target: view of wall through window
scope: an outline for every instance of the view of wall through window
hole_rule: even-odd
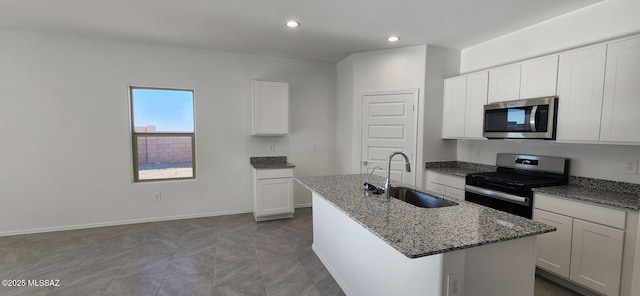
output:
[[[132,133],[134,182],[145,181],[190,178],[195,178],[195,143],[194,120],[193,91],[187,90],[130,87],[130,93],[132,116]]]

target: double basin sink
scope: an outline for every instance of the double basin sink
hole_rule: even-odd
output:
[[[392,197],[405,202],[419,207],[426,208],[434,208],[451,206],[458,205],[457,203],[443,199],[435,197],[419,191],[410,188],[404,187],[391,187],[389,194]]]

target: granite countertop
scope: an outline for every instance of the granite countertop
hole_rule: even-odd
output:
[[[290,168],[294,168],[295,166],[287,161],[287,156],[267,156],[265,157],[250,157],[250,164],[256,169],[277,169]]]
[[[496,171],[496,167],[488,165],[465,162],[457,161],[445,161],[441,162],[425,162],[425,169],[433,171],[440,173],[447,174],[460,177],[466,177],[466,175],[473,173],[485,172],[489,172]]]
[[[537,192],[573,199],[593,204],[602,205],[628,210],[640,210],[640,184],[636,184],[575,176],[574,176],[570,177],[569,185],[537,188],[532,189]],[[496,167],[487,165],[456,161],[445,161],[441,162],[425,162],[425,169],[445,174],[461,177],[466,177],[467,174],[474,173],[495,171]]]
[[[569,185],[537,188],[532,189],[536,192],[582,201],[589,203],[609,206],[627,210],[640,210],[640,184],[636,184],[621,182],[573,176],[570,178]]]
[[[521,217],[464,201],[455,201],[460,205],[438,208],[420,208],[393,198],[388,202],[382,202],[382,195],[366,196],[362,185],[367,175],[346,175],[310,177],[298,177],[297,181],[312,191],[317,193],[348,216],[400,252],[410,258],[416,258],[520,238],[555,231],[554,227]],[[375,175],[370,178],[372,184],[384,184],[384,178]],[[442,196],[434,192],[419,190],[437,197]],[[410,186],[403,184],[394,183],[395,186]]]

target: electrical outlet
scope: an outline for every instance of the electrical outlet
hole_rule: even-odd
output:
[[[460,277],[458,273],[451,273],[453,274],[448,274],[448,276],[447,281],[448,279],[447,291],[446,295],[449,296],[460,296],[461,294],[461,289],[462,289],[460,281]]]
[[[155,192],[151,195],[153,196],[153,201],[156,202],[160,202],[162,199],[161,192]]]
[[[316,143],[313,143],[312,146],[312,151],[317,151],[319,147],[320,146]]]
[[[273,152],[275,148],[275,144],[271,143],[267,145],[267,151],[269,152]]]
[[[476,158],[480,158],[480,150],[479,148],[475,148],[473,152],[473,156]]]
[[[637,174],[638,172],[638,160],[629,160],[625,162],[625,173],[630,174]]]

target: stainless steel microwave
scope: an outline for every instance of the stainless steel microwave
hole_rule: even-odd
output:
[[[555,134],[557,102],[558,97],[544,97],[538,98],[501,102],[484,105],[484,119],[483,136],[490,139],[503,139],[507,138],[518,139],[555,139]]]

